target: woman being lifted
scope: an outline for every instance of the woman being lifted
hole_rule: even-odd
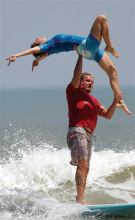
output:
[[[120,89],[118,79],[118,74],[116,69],[114,65],[108,56],[105,52],[107,52],[111,53],[114,57],[119,58],[120,55],[117,53],[112,44],[110,38],[109,33],[109,29],[107,20],[106,16],[102,15],[99,15],[96,19],[87,38],[80,37],[71,35],[60,34],[53,37],[52,39],[48,40],[44,37],[38,38],[36,40],[31,46],[31,48],[25,51],[11,56],[5,60],[9,60],[8,67],[10,63],[15,61],[17,57],[33,54],[36,59],[33,61],[32,68],[32,72],[34,68],[34,67],[39,65],[39,61],[40,61],[48,56],[56,53],[74,51],[73,46],[76,45],[77,49],[78,52],[85,58],[89,60],[93,60],[97,62],[100,67],[106,72],[109,77],[111,87],[115,94],[115,97],[117,97],[117,101],[119,105],[119,109],[122,109],[127,115],[131,115],[132,114],[128,109],[126,105],[123,100],[123,99],[118,98],[119,92],[120,94]],[[99,47],[102,39],[102,36],[106,44],[105,50],[103,50]]]

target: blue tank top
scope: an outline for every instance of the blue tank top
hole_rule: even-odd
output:
[[[76,46],[80,45],[83,40],[87,38],[85,38],[71,35],[60,34],[53,37],[53,38],[40,45],[37,46],[40,48],[40,52],[47,52],[49,56],[50,55],[55,53],[66,52],[73,51],[73,46],[76,45]]]

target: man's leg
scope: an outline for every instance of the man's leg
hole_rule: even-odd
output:
[[[90,205],[92,205],[84,200],[84,192],[86,184],[86,179],[89,171],[90,157],[91,159],[92,150],[92,146],[91,135],[88,131],[86,134],[86,130],[81,127],[72,127],[71,129],[70,127],[67,136],[67,140],[68,146],[71,151],[71,159],[72,159],[70,163],[72,165],[77,166],[76,174],[75,177],[77,192],[76,202],[83,204]],[[89,136],[89,140],[88,138]]]
[[[86,179],[89,171],[88,162],[88,160],[84,159],[81,160],[80,161],[79,159],[77,168],[76,172],[75,181],[76,179],[77,195],[77,202],[78,202],[85,205],[91,205],[91,204],[85,201],[84,196],[84,192],[86,183]]]
[[[101,68],[107,73],[110,79],[110,83],[111,87],[115,94],[115,98],[116,97],[119,104],[118,103],[118,108],[123,110],[127,115],[131,115],[131,113],[128,109],[123,100],[124,99],[119,99],[118,96],[120,92],[119,84],[118,80],[118,76],[117,71],[114,65],[110,59],[107,55],[105,52],[102,58],[99,62],[100,63],[98,63]]]
[[[106,44],[106,46],[105,51],[110,53],[117,58],[119,58],[120,55],[117,53],[112,44],[110,39],[109,30],[108,24],[106,16],[102,15],[99,15],[94,22],[94,23],[91,29],[90,34],[94,36],[100,43],[102,39],[102,35]]]

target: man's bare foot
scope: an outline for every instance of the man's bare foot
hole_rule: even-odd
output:
[[[79,203],[83,205],[92,205],[92,204],[87,202],[86,200],[81,198],[82,197],[76,197],[76,203]]]
[[[129,111],[126,105],[123,100],[120,100],[120,103],[117,103],[116,106],[117,108],[123,110],[127,115],[131,115],[133,113]]]
[[[107,52],[111,53],[114,57],[119,58],[120,56],[121,55],[117,53],[113,46],[106,46],[104,50]]]

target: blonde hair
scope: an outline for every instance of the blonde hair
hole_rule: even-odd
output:
[[[83,72],[85,73],[82,73],[80,81],[82,81],[86,75],[89,75],[93,77],[94,80],[94,77],[91,73],[87,72]]]

